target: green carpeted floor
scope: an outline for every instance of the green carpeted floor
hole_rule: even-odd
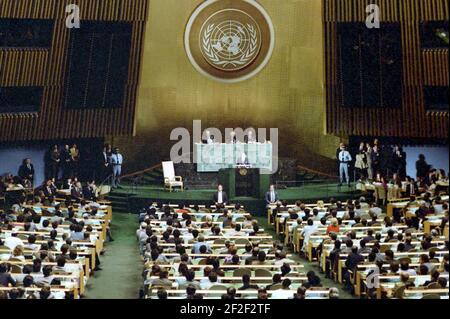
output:
[[[215,190],[213,189],[189,189],[182,192],[171,192],[165,191],[161,185],[145,185],[134,187],[124,184],[124,187],[113,191],[111,195],[116,196],[131,194],[133,198],[142,197],[166,201],[175,200],[184,200],[189,201],[196,200],[200,200],[204,201],[211,200]],[[300,199],[304,201],[312,201],[331,197],[335,197],[340,199],[344,198],[346,199],[354,195],[360,194],[360,192],[354,189],[354,185],[350,188],[346,186],[338,187],[336,183],[319,183],[317,184],[307,184],[303,186],[291,187],[278,190],[280,198],[290,201],[294,201]]]
[[[142,284],[142,276],[141,278],[142,264],[138,250],[138,245],[136,240],[135,233],[138,224],[136,215],[118,213],[113,215],[112,233],[114,241],[105,244],[106,253],[100,257],[102,270],[97,272],[89,280],[87,287],[85,298],[92,299],[134,299],[138,298],[139,289]]]
[[[134,299],[138,298],[138,293],[142,283],[141,270],[142,272],[142,263],[138,251],[138,245],[135,236],[135,231],[138,226],[136,215],[120,213],[116,213],[113,217],[112,232],[115,240],[105,244],[106,252],[101,258],[101,266],[103,270],[96,272],[94,276],[90,278],[86,291],[85,298],[90,299]],[[322,282],[325,287],[341,287],[331,280],[327,279],[319,272],[319,268],[314,264],[311,264],[303,259],[298,257],[293,258],[305,266],[305,272],[312,270],[318,274]],[[266,220],[264,217],[255,217],[273,237],[275,235],[274,231],[267,227]],[[350,294],[340,289],[340,298],[344,299],[353,298]]]

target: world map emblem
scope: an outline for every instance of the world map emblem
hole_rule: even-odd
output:
[[[244,16],[239,20],[227,20],[228,10],[225,10],[217,14],[223,16],[223,19],[219,19],[220,23],[208,22],[202,27],[200,43],[202,53],[206,60],[215,67],[219,68],[225,71],[235,71],[244,68],[254,61],[260,51],[261,45],[261,34],[258,26],[250,16],[246,17],[242,12],[238,13]],[[214,15],[211,20],[218,20]],[[250,20],[245,22],[242,20]]]
[[[185,35],[185,47],[188,57],[195,69],[209,78],[223,82],[237,82],[249,79],[259,73],[269,61],[274,47],[274,29],[268,14],[262,6],[254,0],[206,0],[192,14],[187,25]]]

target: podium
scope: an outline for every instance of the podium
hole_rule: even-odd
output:
[[[251,168],[244,166],[241,167],[231,168],[219,170],[219,183],[222,184],[230,199],[237,197],[249,197],[263,199],[270,185],[270,174],[262,174],[259,168]]]

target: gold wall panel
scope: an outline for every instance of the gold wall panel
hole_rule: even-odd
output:
[[[152,0],[150,4],[148,22],[146,27],[141,75],[137,104],[137,129],[135,138],[111,138],[133,162],[133,167],[144,168],[168,158],[170,148],[175,142],[170,141],[169,136],[172,129],[178,127],[192,128],[192,120],[202,120],[203,129],[216,126],[224,132],[224,128],[232,127],[279,128],[280,152],[283,156],[299,157],[313,153],[332,157],[338,140],[334,137],[325,135],[325,116],[323,38],[321,0],[260,0],[259,3],[268,11],[275,28],[275,48],[270,62],[258,75],[251,79],[240,83],[228,84],[216,82],[205,77],[197,72],[187,58],[183,43],[185,26],[191,14],[202,0]]]
[[[0,141],[18,141],[75,138],[102,137],[106,135],[126,135],[131,136],[135,131],[135,112],[137,88],[138,84],[142,51],[141,51],[149,0],[0,0],[0,18],[35,19],[49,19],[54,20],[55,24],[51,48],[47,49],[29,48],[20,48],[16,49],[0,48],[0,86],[30,86],[35,85],[44,87],[43,96],[39,112],[31,114],[0,114]],[[70,33],[65,24],[67,15],[65,9],[68,4],[79,4],[81,23],[85,20],[110,21],[127,21],[133,24],[128,78],[124,101],[121,108],[113,109],[67,110],[62,108],[63,102],[63,94],[68,60],[67,51]]]
[[[448,49],[436,49],[422,50],[420,38],[420,24],[424,21],[449,20],[449,6],[447,0],[323,0],[325,40],[326,74],[327,133],[345,136],[353,135],[364,136],[381,136],[411,138],[437,138],[444,139],[448,137],[449,112],[427,112],[424,104],[423,87],[427,85],[448,85]],[[365,22],[367,15],[365,7],[370,4],[377,4],[381,12],[380,18],[382,22],[397,22],[401,24],[403,64],[403,104],[397,109],[379,109],[345,108],[339,106],[338,82],[339,74],[338,65],[337,28],[338,22]]]

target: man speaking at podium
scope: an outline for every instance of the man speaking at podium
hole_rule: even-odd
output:
[[[226,205],[228,202],[227,192],[223,191],[223,186],[219,184],[218,187],[217,192],[215,192],[213,197],[215,205],[217,206]]]

